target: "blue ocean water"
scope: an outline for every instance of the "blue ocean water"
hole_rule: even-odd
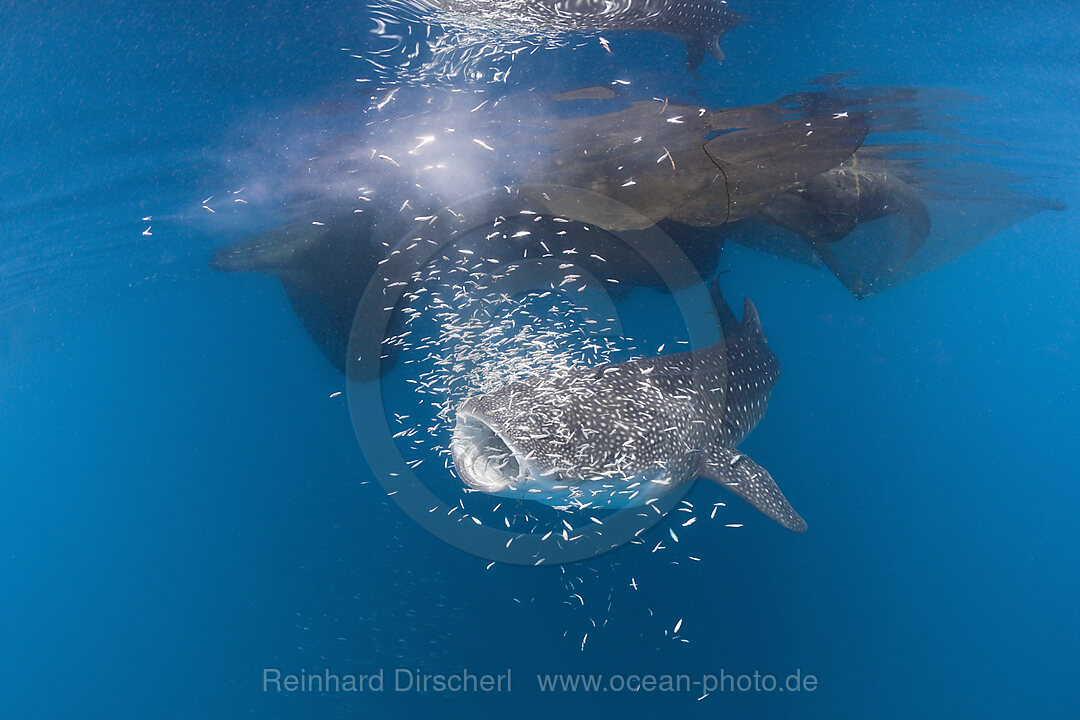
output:
[[[350,424],[344,381],[311,343],[275,280],[261,275],[213,273],[206,265],[214,248],[273,225],[270,220],[203,211],[204,198],[226,196],[246,174],[289,183],[277,170],[314,106],[332,114],[355,99],[370,18],[362,4],[295,2],[141,5],[120,0],[93,6],[53,2],[0,8],[0,486],[0,708],[4,717],[396,717],[468,712],[476,716],[927,717],[1073,716],[1079,637],[1078,507],[1080,253],[1075,249],[1080,13],[1072,3],[756,2],[736,7],[750,19],[723,37],[724,62],[707,59],[696,78],[686,72],[683,45],[668,35],[605,33],[613,53],[596,42],[539,51],[515,65],[511,91],[545,93],[630,77],[652,95],[723,107],[770,102],[824,73],[858,71],[857,85],[951,88],[983,99],[953,108],[962,133],[992,141],[991,160],[1028,179],[1027,191],[1066,204],[1007,228],[947,265],[867,299],[855,300],[832,275],[729,244],[720,259],[726,296],[752,296],[784,371],[763,422],[740,447],[770,470],[811,528],[792,536],[712,484],[700,483],[688,496],[699,508],[726,501],[723,520],[683,531],[673,519],[649,531],[644,543],[561,569],[495,565],[443,543],[415,524],[375,482]],[[749,675],[815,676],[814,690],[681,692],[541,692],[538,673]],[[267,692],[265,669],[289,673],[386,674],[387,689],[360,693]],[[395,671],[512,674],[511,692],[394,692]],[[660,343],[670,323],[640,294],[622,309]],[[649,552],[670,526],[682,535],[677,549]]]

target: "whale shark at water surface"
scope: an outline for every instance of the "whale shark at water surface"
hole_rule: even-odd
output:
[[[415,0],[415,4],[433,8],[444,15],[512,27],[527,27],[547,32],[634,31],[658,31],[677,37],[687,45],[689,69],[695,69],[703,62],[706,52],[718,60],[724,58],[719,43],[724,33],[742,23],[746,19],[722,0]]]

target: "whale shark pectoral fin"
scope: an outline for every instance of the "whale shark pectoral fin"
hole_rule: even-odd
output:
[[[683,42],[687,51],[687,69],[696,77],[700,77],[698,70],[708,53],[719,61],[723,59],[723,54],[720,50],[719,43],[720,33],[712,37],[704,31],[693,30],[676,34]]]
[[[725,57],[720,45],[722,31],[711,34],[702,31],[686,33],[681,36],[687,50],[687,67],[696,77],[698,68],[703,62],[707,53],[719,62],[723,61]]]
[[[723,486],[784,527],[796,533],[804,533],[807,529],[807,524],[791,506],[767,471],[747,456],[735,450],[719,449],[714,452],[707,463],[702,467],[701,475]]]
[[[719,62],[723,61],[725,57],[720,45],[721,34],[717,34],[708,44],[708,51],[710,55]]]

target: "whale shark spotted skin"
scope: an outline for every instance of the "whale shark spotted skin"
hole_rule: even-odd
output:
[[[612,508],[642,505],[684,483],[703,476],[721,484],[784,527],[800,534],[808,526],[791,506],[767,471],[735,448],[763,417],[781,365],[768,347],[753,304],[746,299],[741,324],[716,292],[724,339],[701,350],[555,372],[508,384],[493,392],[466,399],[459,407],[451,447],[456,472],[470,489],[568,508]]]
[[[497,22],[504,18],[517,22],[522,21],[550,32],[641,31],[663,32],[681,39],[687,46],[689,69],[696,69],[708,53],[718,60],[724,59],[719,43],[724,33],[744,22],[745,17],[735,11],[723,0],[414,0],[418,3],[447,14]]]

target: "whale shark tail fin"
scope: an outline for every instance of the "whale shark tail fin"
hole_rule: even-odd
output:
[[[714,278],[709,285],[710,293],[723,335],[727,337],[739,330],[740,324],[731,308],[726,301],[721,292],[719,284],[719,278]]]
[[[747,456],[740,453],[736,450],[722,448],[713,452],[709,460],[703,467],[701,475],[723,486],[776,522],[795,533],[804,533],[807,529],[807,523],[792,507],[768,472]]]
[[[744,305],[741,326],[744,331],[753,339],[765,344],[767,341],[762,328],[757,310],[749,298],[747,296],[744,300]]]
[[[743,313],[741,323],[735,316],[733,311],[722,294],[719,284],[719,278],[714,278],[709,287],[710,293],[724,338],[737,332],[741,332],[762,343],[766,343],[767,339],[764,334],[756,308],[748,297],[744,299]]]

